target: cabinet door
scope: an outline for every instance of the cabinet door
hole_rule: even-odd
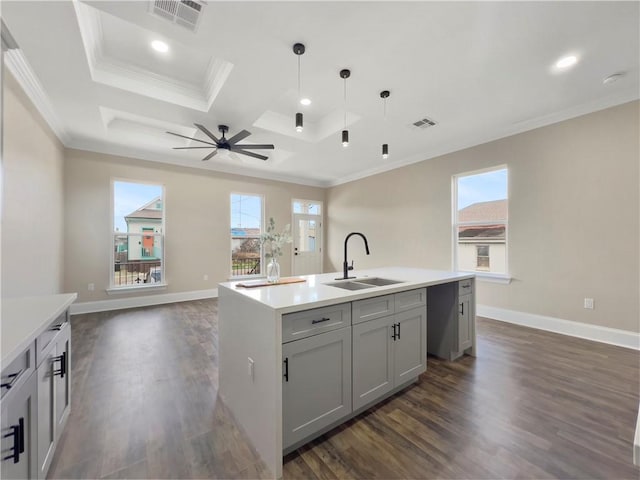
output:
[[[286,448],[337,421],[351,412],[351,328],[347,327],[284,344],[282,348],[283,364],[283,447]]]
[[[1,425],[1,449],[2,453],[0,474],[2,479],[26,479],[37,478],[37,454],[36,450],[37,442],[37,376],[33,373],[22,386],[6,395],[2,402]]]
[[[392,327],[394,316],[389,316],[353,325],[353,408],[356,410],[375,400],[393,389],[393,380]]]
[[[71,377],[70,372],[71,363],[70,359],[71,347],[71,340],[70,335],[71,329],[68,322],[60,332],[56,339],[56,360],[54,368],[55,388],[54,386],[55,398],[55,402],[56,440],[60,437],[68,416],[70,404],[70,389],[71,385],[70,381]]]
[[[473,334],[472,329],[472,322],[471,301],[472,295],[464,295],[459,297],[459,307],[457,341],[458,351],[460,352],[472,346],[472,338]]]
[[[396,339],[394,342],[394,385],[397,386],[408,381],[426,371],[426,307],[421,307],[396,314],[394,318],[396,325]]]
[[[54,390],[55,379],[54,375],[55,353],[55,346],[51,345],[45,350],[40,352],[40,357],[42,360],[36,371],[37,380],[38,416],[38,441],[37,445],[38,453],[38,478],[42,479],[45,478],[53,455],[55,440],[55,417]]]

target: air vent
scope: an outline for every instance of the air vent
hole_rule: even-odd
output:
[[[436,125],[435,121],[426,117],[424,118],[419,120],[413,123],[412,122],[412,126],[416,128],[425,129]]]
[[[202,0],[197,1],[193,0],[152,0],[151,5],[151,12],[172,22],[194,31],[196,30],[202,13],[202,9],[207,4]]]

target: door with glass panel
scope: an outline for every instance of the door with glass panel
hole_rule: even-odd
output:
[[[292,227],[293,241],[293,275],[304,275],[322,273],[322,223],[321,206],[319,202],[312,202],[300,200],[293,200],[293,223]]]

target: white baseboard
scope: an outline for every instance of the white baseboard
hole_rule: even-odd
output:
[[[212,298],[218,297],[218,288],[215,289],[170,293],[113,299],[97,301],[76,303],[72,304],[70,308],[70,314],[73,315],[123,309],[164,304],[171,303]]]
[[[640,334],[628,331],[556,318],[535,314],[499,308],[477,304],[476,309],[476,314],[483,317],[566,335],[619,346],[636,350],[640,350]]]

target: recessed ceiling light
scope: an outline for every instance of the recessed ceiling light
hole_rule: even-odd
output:
[[[576,56],[574,55],[571,55],[560,58],[555,64],[557,68],[561,69],[565,69],[570,67],[576,64],[578,60]]]
[[[307,106],[311,104],[312,103],[310,99],[308,98],[302,98],[300,101],[301,104],[305,106]]]
[[[164,42],[159,40],[155,40],[151,42],[151,47],[155,50],[159,52],[164,53],[168,52],[169,48],[169,46]]]

